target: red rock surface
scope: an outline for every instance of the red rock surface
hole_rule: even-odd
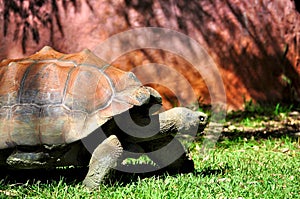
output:
[[[106,39],[115,34],[137,27],[163,27],[178,31],[187,35],[201,44],[214,60],[222,76],[226,92],[228,109],[235,109],[242,108],[245,100],[252,99],[259,102],[287,102],[300,101],[300,20],[299,5],[295,5],[297,1],[267,0],[236,0],[168,1],[157,0],[151,1],[128,1],[124,0],[114,1],[79,0],[57,1],[56,5],[47,3],[30,7],[30,1],[24,1],[23,6],[16,0],[0,1],[0,59],[20,57],[34,53],[45,45],[49,45],[58,50],[67,53],[80,51],[85,48],[95,49]],[[191,103],[191,92],[186,92],[187,86],[192,85],[194,94],[203,103],[210,103],[210,96],[204,79],[194,67],[183,58],[166,51],[146,49],[129,53],[114,60],[113,64],[123,69],[127,70],[150,63],[159,63],[176,69],[179,74],[183,75],[183,80],[174,79],[176,75],[160,73],[162,71],[144,71],[136,70],[139,77],[144,80],[150,77],[156,77],[154,84],[165,98],[164,104],[167,108],[176,104],[176,96],[185,104]],[[20,15],[11,11],[6,12],[5,8],[10,7],[14,1],[18,3],[11,7],[24,7]],[[9,20],[5,27],[4,19]],[[184,80],[189,81],[188,85]]]

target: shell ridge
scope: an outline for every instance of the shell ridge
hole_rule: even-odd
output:
[[[55,64],[59,62],[60,63],[66,63],[65,65],[71,65],[75,67],[79,66],[78,65],[76,62],[68,60],[52,59],[45,59],[43,60],[34,60],[35,62],[40,63],[55,63]],[[60,65],[63,66],[64,66],[64,65]]]
[[[22,78],[19,89],[17,99],[18,99],[17,102],[20,103],[21,103],[21,97],[23,93],[25,82],[26,79],[31,69],[36,63],[37,62],[33,62],[32,64],[28,66]]]
[[[87,124],[87,120],[89,116],[89,115],[90,114],[86,115],[84,119],[84,123],[82,129],[82,134],[84,134],[85,130],[86,132]],[[87,136],[83,136],[81,135],[82,138],[81,139]]]
[[[109,76],[105,73],[105,70],[102,71],[101,69],[100,71],[106,79],[108,82],[111,88],[112,93],[111,97],[104,107],[104,108],[109,106],[112,102],[115,97],[116,93],[115,88],[115,86],[113,82]]]
[[[65,102],[66,94],[68,87],[70,79],[72,73],[76,67],[74,67],[70,69],[68,73],[67,78],[65,82],[65,84],[63,92],[62,99],[61,103],[63,104]]]
[[[12,132],[11,127],[11,123],[12,109],[13,108],[9,107],[8,122],[10,123],[6,126],[8,126],[8,139],[7,143],[9,143],[11,145],[15,146],[14,142],[13,142],[11,134]]]
[[[91,67],[96,69],[102,73],[104,72],[102,71],[104,71],[111,65],[109,64],[103,65],[101,68],[96,66],[93,64],[82,63],[75,66],[79,67],[77,66],[82,66]]]
[[[41,117],[43,110],[43,108],[41,107],[39,107],[39,114],[37,115],[39,115],[38,119],[39,117],[38,122],[38,133],[37,137],[38,137],[39,144],[42,144],[42,140],[41,129]]]

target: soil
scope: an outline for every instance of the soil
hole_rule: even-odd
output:
[[[223,129],[221,136],[221,139],[226,137],[229,138],[243,137],[244,138],[259,138],[278,137],[289,136],[296,137],[300,138],[300,112],[296,111],[293,111],[286,115],[280,114],[277,116],[263,116],[260,121],[254,120],[246,124],[238,120],[238,118],[233,118],[228,121],[224,124]]]

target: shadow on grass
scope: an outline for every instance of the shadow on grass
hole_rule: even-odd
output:
[[[35,184],[38,182],[44,183],[48,183],[52,181],[58,181],[62,179],[68,184],[72,184],[77,183],[83,181],[84,178],[87,172],[87,168],[67,168],[48,169],[18,170],[14,170],[3,168],[1,170],[0,178],[2,179],[1,184],[6,185],[15,184],[13,185],[24,184]]]
[[[44,169],[30,170],[19,170],[1,169],[0,179],[1,178],[0,184],[3,186],[8,186],[12,185],[17,186],[21,186],[25,184],[33,185],[39,183],[46,184],[51,183],[54,181],[58,182],[62,180],[64,182],[68,185],[74,185],[82,182],[87,172],[87,168],[68,168],[62,169],[54,169],[48,170]],[[112,175],[106,178],[103,183],[109,185],[119,185],[124,186],[129,183],[136,182],[141,179],[156,177],[160,179],[163,179],[169,176],[173,176],[176,177],[177,175],[189,173],[197,177],[202,177],[207,176],[224,174],[228,168],[220,168],[216,169],[212,168],[205,168],[203,171],[195,170],[191,172],[169,172],[164,170],[152,172],[144,173],[129,173],[118,171],[113,171]]]
[[[258,129],[254,130],[230,132],[222,132],[222,134],[220,138],[219,137],[219,141],[221,141],[225,139],[233,141],[238,140],[245,139],[253,139],[255,140],[266,139],[283,138],[290,137],[294,139],[296,139],[295,133],[299,132],[299,129],[296,129],[292,130],[283,128],[281,129],[270,130],[266,131],[265,129],[260,130]]]
[[[172,172],[163,170],[154,172],[134,174],[130,173],[120,172],[118,171],[114,178],[111,178],[106,181],[112,185],[116,184],[114,183],[125,185],[129,183],[136,182],[139,180],[152,177],[158,178],[163,180],[164,179],[171,176],[175,177],[182,174],[190,174],[194,176],[195,177],[202,177],[216,175],[223,175],[230,168],[225,167],[219,168],[215,168],[209,167],[202,170],[198,170],[196,169],[192,171],[188,172]]]

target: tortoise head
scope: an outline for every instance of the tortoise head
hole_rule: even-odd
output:
[[[205,113],[197,111],[194,111],[184,107],[178,107],[171,109],[160,114],[161,116],[160,123],[174,124],[176,131],[180,133],[181,134],[191,134],[202,132],[206,126],[208,122],[208,117]]]

